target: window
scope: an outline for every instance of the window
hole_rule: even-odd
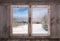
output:
[[[50,22],[49,18],[50,20],[49,15],[50,17],[49,12],[49,8],[47,4],[47,6],[45,5],[46,6],[42,5],[38,6],[40,5],[32,5],[31,10],[31,15],[32,21],[31,19],[32,23],[31,26],[32,24],[31,30],[32,28],[32,34],[31,32],[32,36],[43,36],[50,35],[50,28],[49,23],[50,25],[49,20]]]
[[[11,15],[10,13],[11,16],[10,21],[11,19],[10,24],[11,28],[10,26],[11,29],[10,30],[11,33],[10,34],[14,36],[30,36],[28,35],[35,36],[46,36],[50,35],[50,6],[48,5],[31,5],[31,7],[28,5],[11,5]]]
[[[11,31],[13,35],[22,36],[27,36],[28,34],[28,6],[27,5],[23,6],[25,5],[15,5],[11,6],[11,16],[12,14],[11,20],[12,18],[11,22],[12,26],[12,30]]]

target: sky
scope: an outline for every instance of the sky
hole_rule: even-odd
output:
[[[28,8],[13,8],[13,18],[17,18],[22,21],[23,20],[27,20],[28,22]],[[32,14],[31,12],[32,16],[32,20],[35,21],[39,21],[44,15],[48,15],[48,8],[32,8]]]
[[[13,17],[23,17],[24,15],[24,17],[28,16],[28,8],[13,8]]]

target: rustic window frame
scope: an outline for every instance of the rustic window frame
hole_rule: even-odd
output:
[[[50,5],[29,5],[31,6],[27,5],[11,5],[10,8],[10,36],[50,36]],[[32,34],[32,30],[31,27],[32,29],[31,24],[32,24],[31,17],[32,19],[31,14],[33,6],[34,7],[38,7],[38,8],[42,7],[43,8],[47,7],[48,9],[48,34]],[[27,7],[28,9],[28,34],[12,34],[12,8],[13,8],[15,7],[19,8],[20,7]],[[29,20],[30,20],[30,21],[29,22]]]
[[[10,12],[12,13],[10,15],[11,17],[10,17],[10,34],[11,36],[28,36],[28,34],[12,34],[12,16],[13,16],[13,12],[12,11],[13,8],[28,8],[29,9],[29,6],[28,5],[12,5],[10,6],[11,8],[10,8]],[[29,21],[28,21],[28,25],[29,25]],[[29,10],[28,10],[28,13],[29,13]],[[28,17],[29,17],[29,14],[28,14]],[[29,29],[29,26],[28,26],[28,29]],[[28,33],[29,33],[29,32]]]
[[[50,8],[51,10],[50,5],[32,5],[31,7],[31,11],[32,13],[32,8],[48,8],[48,34],[32,34],[31,32],[31,36],[50,36],[50,14],[51,16],[50,12],[51,14]],[[31,23],[32,25],[32,20]],[[31,26],[31,28],[32,28],[32,27]]]

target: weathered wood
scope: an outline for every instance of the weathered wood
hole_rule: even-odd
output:
[[[56,16],[57,18],[56,13],[57,15],[56,11],[57,13],[56,8],[56,4],[52,5],[51,6],[51,30],[50,28],[51,32],[51,37],[53,38],[57,38],[56,27]]]
[[[60,5],[57,5],[58,9],[57,7],[58,11],[57,9],[58,12],[57,19],[58,20],[57,25],[57,34],[59,39],[60,37]]]
[[[34,2],[54,2],[58,0],[0,0],[0,2],[4,2],[5,4],[6,2],[12,2],[15,3],[15,2],[33,2],[34,1]],[[59,1],[59,0],[58,1]]]
[[[50,26],[51,30],[50,28],[51,32],[51,35],[48,37],[26,37],[30,39],[26,40],[28,39],[25,39],[23,41],[35,41],[31,39],[29,38],[60,38],[60,24],[56,22],[57,18],[57,15],[60,20],[60,5],[57,5],[54,3],[49,5],[51,5],[51,28]],[[8,38],[10,36],[9,33],[10,35],[9,30],[10,30],[9,27],[9,20],[10,22],[9,18],[10,18],[9,14],[10,14],[7,9],[8,9],[5,5],[1,6],[3,5],[0,5],[0,38]],[[58,41],[56,40],[52,39],[54,40],[45,39],[41,40],[43,39],[37,39],[36,41]],[[16,41],[22,41],[22,40],[23,39],[20,39],[16,40]],[[9,41],[15,41],[15,40],[16,39],[13,40],[13,39],[11,40],[7,40]],[[18,37],[19,38],[27,38],[25,37]],[[30,3],[33,4],[34,4],[34,3]],[[14,37],[15,39],[16,37]],[[36,4],[37,3],[35,3],[35,4]],[[43,2],[43,4],[44,4],[44,3]],[[40,5],[41,5],[41,4],[40,3]],[[8,4],[8,6],[9,6],[9,5]]]
[[[0,6],[0,38],[1,38],[5,37],[6,39],[8,32],[7,21],[8,20],[6,14],[7,16],[7,12],[5,11],[7,11],[5,7],[6,6]]]
[[[55,39],[57,38],[53,39],[55,38],[51,39],[45,38],[47,39],[37,39],[39,40],[33,39],[28,39],[30,40],[24,39],[1,39],[1,41],[60,41],[60,39]]]

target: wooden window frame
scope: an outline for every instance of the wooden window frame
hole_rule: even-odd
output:
[[[50,12],[51,14],[50,9],[50,5],[30,5],[32,6],[26,5],[11,5],[10,8],[10,36],[50,36]],[[48,8],[48,34],[32,34],[32,28],[31,30],[32,26],[31,27],[32,22],[31,20],[32,16],[31,18],[32,12],[31,14],[32,10],[33,7],[37,7],[40,8],[40,7],[44,8]],[[28,34],[12,34],[12,16],[13,12],[12,14],[12,8],[16,8],[15,7],[19,8],[20,7],[24,7],[22,8],[27,7],[28,9]]]
[[[32,34],[31,32],[31,36],[50,36],[50,13],[51,13],[50,9],[50,5],[32,5],[31,8],[31,12],[32,12],[32,8],[48,8],[48,34]],[[32,25],[32,20],[31,23]],[[31,13],[31,14],[32,14],[33,13]],[[32,27],[31,26],[31,28],[32,28]]]
[[[12,19],[13,17],[12,16],[13,16],[13,11],[12,10],[13,8],[28,8],[29,9],[29,6],[28,5],[12,5],[10,6],[11,8],[10,8],[10,12],[12,13],[10,14],[10,36],[30,36],[28,34],[12,34]],[[28,21],[28,25],[29,25],[29,21]],[[28,10],[28,13],[29,13],[29,10]],[[29,17],[29,14],[28,14],[28,17]],[[28,29],[29,29],[29,26],[28,26]],[[29,32],[28,33],[29,33]]]

